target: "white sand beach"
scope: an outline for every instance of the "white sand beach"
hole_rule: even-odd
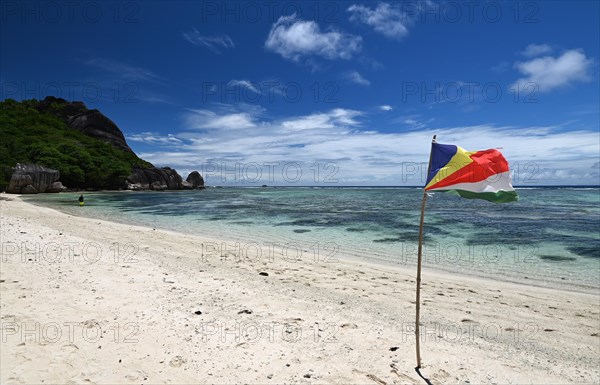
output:
[[[220,240],[72,216],[24,202],[17,196],[3,194],[0,201],[2,258],[0,273],[0,313],[2,329],[0,376],[1,384],[163,384],[238,383],[259,384],[303,383],[324,384],[425,384],[415,369],[415,338],[413,332],[415,309],[415,271],[344,260],[326,261],[303,257],[295,262],[281,256],[280,250],[261,250],[263,257],[252,260],[222,248],[217,254],[214,247]],[[598,294],[564,291],[437,273],[424,268],[422,298],[422,375],[434,384],[470,383],[525,384],[600,383],[600,302]]]

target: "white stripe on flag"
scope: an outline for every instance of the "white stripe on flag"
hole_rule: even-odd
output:
[[[510,171],[501,173],[496,174],[489,177],[485,180],[479,182],[469,183],[461,183],[428,190],[429,191],[463,190],[478,193],[485,193],[489,192],[494,193],[500,191],[515,191],[511,183]]]

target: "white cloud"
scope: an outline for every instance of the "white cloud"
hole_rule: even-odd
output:
[[[324,113],[317,113],[306,116],[288,119],[280,122],[282,128],[286,131],[295,131],[321,129],[345,128],[359,125],[358,120],[354,119],[362,114],[358,111],[338,108]]]
[[[588,72],[592,64],[592,60],[588,59],[582,51],[573,49],[565,52],[561,55],[557,57],[545,56],[547,57],[536,58],[529,61],[515,63],[515,67],[524,77],[517,80],[511,87],[520,87],[525,89],[531,83],[535,84],[540,92],[546,92],[556,88],[567,86],[577,82],[581,82],[589,80],[589,76]]]
[[[251,82],[247,80],[240,80],[232,79],[228,84],[229,87],[239,87],[250,90],[251,91],[257,94],[260,94],[261,92],[256,86],[256,85]]]
[[[199,33],[195,28],[191,30],[193,31],[183,33],[183,37],[192,44],[210,49],[213,53],[219,54],[221,53],[220,48],[234,48],[235,46],[234,42],[229,36],[225,34],[221,35],[209,36],[204,36]]]
[[[400,9],[391,6],[387,3],[378,3],[375,9],[362,5],[351,5],[347,11],[351,13],[350,20],[360,22],[369,25],[376,31],[387,37],[395,39],[400,39],[404,37],[408,34],[408,30],[407,26],[410,22],[410,17]]]
[[[368,86],[370,85],[370,81],[364,78],[361,74],[356,71],[350,71],[345,74],[345,77],[352,82],[363,86]]]
[[[187,114],[190,131],[175,134],[184,142],[174,150],[143,153],[139,156],[157,165],[169,165],[181,170],[202,169],[206,163],[224,163],[228,170],[236,170],[236,164],[255,163],[261,165],[270,163],[282,165],[292,162],[302,165],[304,175],[301,184],[314,184],[314,164],[334,163],[339,170],[336,175],[339,184],[367,183],[377,185],[422,184],[432,135],[437,133],[439,142],[459,145],[468,150],[479,150],[502,147],[517,177],[515,183],[547,184],[562,183],[593,183],[591,165],[598,161],[600,135],[595,129],[562,132],[558,127],[505,127],[485,124],[476,126],[424,128],[397,133],[385,133],[374,128],[364,131],[367,115],[361,111],[339,108],[300,116],[271,119],[264,118],[264,111],[240,106],[221,107],[214,110],[190,110]],[[279,167],[273,181],[262,179],[258,184],[285,184]],[[411,125],[420,124],[414,117],[403,117],[403,123]],[[406,165],[417,166],[417,173],[406,174]],[[562,179],[556,175],[568,175]],[[194,131],[201,127],[203,132]]]
[[[378,107],[380,108],[380,109],[387,112],[388,111],[394,110],[393,109],[393,107],[389,105],[382,105]]]
[[[249,112],[244,112],[225,114],[218,114],[209,110],[189,110],[192,112],[186,116],[186,122],[189,128],[194,129],[213,129],[236,130],[255,127],[254,117]]]
[[[522,55],[530,58],[533,57],[538,56],[552,52],[553,50],[551,46],[547,44],[531,44],[527,46],[525,50],[521,52]]]
[[[302,56],[319,56],[330,60],[339,59],[350,59],[353,55],[361,50],[362,37],[331,30],[332,31],[322,32],[318,24],[313,21],[306,21],[298,19],[295,14],[290,16],[282,16],[273,25],[265,43],[265,47],[270,50],[279,54],[284,58],[295,61],[299,61]]]
[[[434,120],[435,119],[431,118],[426,121],[421,121],[421,118],[418,116],[416,116],[412,115],[414,116],[400,117],[394,121],[398,122],[397,123],[407,125],[410,129],[415,130],[421,130],[427,128]]]
[[[155,145],[178,145],[183,143],[183,141],[172,134],[168,134],[165,136],[155,132],[144,132],[136,134],[129,135],[125,138],[131,141]]]

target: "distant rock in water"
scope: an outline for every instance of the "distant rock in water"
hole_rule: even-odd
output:
[[[186,179],[187,185],[188,183],[188,188],[195,189],[203,189],[204,187],[204,180],[200,173],[197,171],[192,171],[188,176]]]
[[[157,191],[185,189],[204,189],[204,181],[199,172],[194,171],[188,175],[187,179],[184,182],[182,178],[174,169],[167,167],[162,168],[151,168],[145,169],[137,168],[133,169],[132,173],[127,179],[125,183],[125,189],[132,190],[153,190]]]
[[[9,193],[24,194],[31,194],[49,192],[54,192],[55,188],[59,188],[59,185],[54,185],[58,180],[60,176],[59,171],[34,164],[25,164],[17,163],[13,170],[9,185],[6,191]],[[61,192],[64,187],[59,181]]]
[[[55,182],[52,185],[46,192],[51,193],[57,193],[62,192],[67,190],[67,187],[66,187],[59,181]]]
[[[127,179],[125,183],[125,188],[129,190],[175,190],[183,188],[182,178],[174,169],[167,167],[162,168],[133,169],[132,173]]]
[[[188,175],[187,179],[184,182],[182,178],[174,169],[167,167],[162,168],[151,168],[145,169],[137,168],[133,170],[131,175],[127,179],[125,183],[125,188],[129,190],[153,190],[157,191],[185,189],[204,189],[204,181],[199,172],[194,171]]]

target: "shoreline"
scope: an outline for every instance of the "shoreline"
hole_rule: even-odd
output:
[[[3,338],[1,383],[63,382],[120,383],[160,383],[235,382],[258,383],[423,383],[414,370],[414,290],[414,272],[407,268],[341,259],[334,263],[274,260],[250,263],[227,251],[203,257],[204,246],[220,239],[74,216],[47,207],[32,205],[11,194],[10,200],[0,199],[3,252],[1,277]],[[429,380],[447,383],[475,382],[524,383],[594,383],[600,379],[600,372],[595,365],[599,354],[597,294],[578,292],[424,271],[422,295],[422,372]],[[38,244],[45,258],[35,258],[35,247],[22,254],[6,245]],[[23,327],[35,323],[41,324],[38,335],[23,336]],[[73,340],[67,337],[65,322],[75,329]],[[74,253],[59,255],[52,243]],[[63,337],[55,341],[56,333],[57,324]],[[100,327],[100,338],[89,337]],[[89,334],[82,339],[79,328]]]
[[[452,279],[469,279],[489,281],[496,283],[503,283],[523,286],[524,288],[531,287],[577,293],[600,295],[600,285],[596,287],[575,282],[561,282],[556,278],[552,281],[546,281],[539,278],[532,278],[528,280],[520,280],[516,277],[510,275],[486,274],[476,270],[470,271],[466,270],[460,271],[438,263],[427,263],[428,256],[424,255],[424,272],[439,278],[451,276]],[[343,262],[363,264],[392,269],[409,274],[416,275],[416,259],[414,265],[409,262],[401,263],[385,258],[366,256],[361,257],[354,255],[339,253],[335,255]],[[129,226],[136,226],[142,228],[149,228],[148,224],[144,223],[127,222],[118,218],[114,220],[107,220],[103,218],[81,215],[62,211],[56,207],[51,207],[35,202],[25,202],[33,205],[54,210],[63,214],[76,216],[84,219],[101,220],[106,222]],[[217,242],[225,241],[229,243],[239,242],[243,239],[224,234],[211,234],[202,236]],[[160,222],[155,228],[174,234],[195,235],[191,232],[187,232],[162,226]],[[125,190],[123,191],[102,191],[111,194],[117,192],[138,192]],[[10,194],[13,196],[23,201],[21,194]],[[256,241],[256,239],[249,240],[249,238],[242,241],[247,242]],[[267,243],[272,240],[266,239],[260,239]]]

